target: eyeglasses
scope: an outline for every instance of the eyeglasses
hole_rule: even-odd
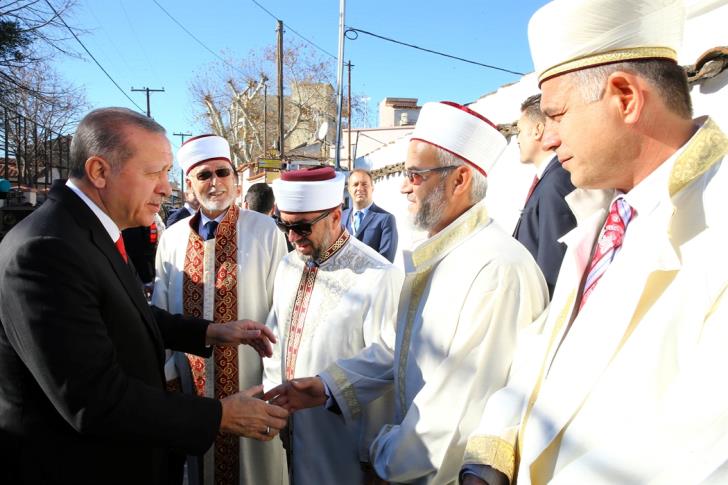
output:
[[[418,185],[428,179],[422,175],[431,172],[442,172],[457,168],[454,166],[444,166],[442,167],[437,167],[429,169],[404,169],[404,176],[408,179],[410,183],[414,185]]]
[[[225,178],[231,175],[233,169],[227,168],[219,168],[214,170],[214,174],[219,178]],[[200,181],[205,181],[211,178],[213,174],[213,171],[208,170],[204,170],[199,172],[194,176]]]
[[[279,214],[275,214],[273,217],[275,223],[279,230],[280,230],[286,235],[290,230],[303,237],[309,236],[312,232],[312,226],[327,217],[331,212],[331,210],[327,210],[319,216],[310,221],[299,221],[291,223],[287,223],[281,220]]]

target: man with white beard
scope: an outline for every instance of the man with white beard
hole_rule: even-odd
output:
[[[369,448],[371,464],[378,477],[386,481],[425,484],[456,483],[468,436],[477,424],[487,397],[506,383],[518,330],[532,322],[544,309],[549,295],[542,275],[528,251],[493,222],[483,204],[487,186],[486,172],[506,147],[506,140],[487,119],[466,107],[447,102],[424,104],[409,146],[401,192],[407,197],[414,226],[427,232],[429,238],[412,251],[403,251],[406,275],[400,298],[395,345],[381,338],[352,358],[338,361],[316,377],[293,379],[263,396],[293,411],[325,404],[330,395],[329,409],[339,409],[346,421],[355,419],[361,408],[394,386],[395,398],[395,424],[383,426]]]
[[[156,277],[152,304],[171,312],[207,318],[219,322],[243,319],[264,321],[272,304],[273,281],[278,264],[287,251],[285,241],[270,217],[253,211],[241,211],[234,203],[236,196],[236,173],[231,161],[229,144],[224,138],[213,135],[204,135],[188,139],[178,151],[178,160],[186,176],[187,191],[193,191],[201,208],[194,216],[166,230],[159,243],[156,261]],[[262,383],[262,362],[253,348],[215,348],[212,360],[208,362],[195,356],[180,354],[168,355],[165,371],[168,383],[172,388],[191,372],[196,394],[219,398]],[[277,484],[286,482],[283,450],[278,439],[263,444],[219,434],[213,449],[204,457],[204,483],[256,483]]]

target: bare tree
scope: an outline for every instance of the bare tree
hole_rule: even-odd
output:
[[[246,59],[235,61],[217,62],[196,77],[191,86],[191,92],[203,109],[201,116],[213,132],[228,139],[238,163],[247,164],[269,153],[274,141],[279,139],[276,85],[271,79],[275,80],[276,50],[272,45],[260,52],[252,52]],[[311,140],[324,121],[332,122],[335,118],[336,106],[333,85],[334,66],[332,62],[323,59],[307,45],[291,45],[284,50],[284,79],[286,83],[284,94],[284,142],[287,150]]]

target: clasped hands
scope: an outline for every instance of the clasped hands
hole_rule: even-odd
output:
[[[272,345],[276,340],[274,333],[267,327],[264,324],[250,320],[244,319],[245,320],[231,321],[223,324],[213,323],[208,325],[206,333],[206,345],[228,346],[244,344],[249,345],[254,348],[261,357],[272,357]]]
[[[272,404],[281,407],[291,413],[303,409],[320,406],[326,404],[327,398],[323,381],[318,377],[308,377],[304,378],[298,378],[287,381],[265,393],[262,398]]]

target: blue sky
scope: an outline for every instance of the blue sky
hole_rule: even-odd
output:
[[[65,17],[68,23],[85,30],[81,40],[113,78],[140,107],[145,108],[145,94],[130,92],[130,88],[165,88],[165,93],[152,93],[151,108],[153,117],[167,128],[174,147],[178,147],[180,139],[171,133],[184,131],[199,134],[204,127],[193,119],[203,109],[195,103],[189,91],[189,83],[196,74],[208,68],[216,57],[196,42],[177,25],[151,0],[77,0],[76,9]],[[527,41],[527,22],[533,12],[548,0],[520,0],[508,2],[489,0],[440,1],[366,0],[347,0],[346,25],[427,48],[524,73],[533,71]],[[377,105],[384,97],[415,97],[421,102],[447,99],[463,103],[472,101],[504,84],[518,80],[517,76],[433,55],[360,34],[359,39],[346,41],[345,58],[353,63],[352,92],[369,97],[370,119],[375,122]],[[155,0],[215,53],[246,57],[251,50],[258,50],[275,42],[276,21],[250,0],[218,0],[207,2],[183,0]],[[296,31],[330,53],[337,54],[339,2],[335,0],[257,0],[267,9]],[[137,109],[83,52],[80,46],[69,43],[83,58],[56,57],[54,65],[68,81],[85,86],[92,107],[116,105]],[[284,36],[286,41],[302,41],[289,29]]]

